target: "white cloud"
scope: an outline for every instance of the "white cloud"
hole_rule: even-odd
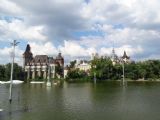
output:
[[[112,46],[115,46],[115,49],[118,55],[122,55],[124,50],[126,50],[128,54],[136,59],[138,59],[158,57],[160,49],[159,47],[160,43],[160,16],[159,12],[160,4],[159,0],[146,1],[142,0],[91,0],[87,3],[83,0],[53,0],[55,1],[49,0],[44,1],[42,0],[29,0],[25,1],[21,0],[1,0],[0,9],[0,42],[9,41],[15,39],[27,40],[31,45],[34,54],[40,54],[55,55],[60,50],[66,56],[73,56],[71,57],[80,56],[88,56],[94,52],[98,52],[101,54],[109,54],[112,50]],[[91,34],[85,34],[86,31],[94,31],[98,32],[103,33],[100,35],[94,35],[94,32]],[[74,36],[74,33],[79,31],[83,33],[82,35],[78,36]],[[0,46],[2,50],[6,49],[5,46]],[[22,18],[22,20],[17,19],[15,17]],[[1,14],[3,18],[1,20]],[[9,21],[6,19],[11,19]]]
[[[77,44],[72,41],[64,41],[64,46],[60,46],[59,48],[62,53],[66,55],[75,56],[84,56],[88,55],[87,51],[81,46]]]
[[[59,49],[64,55],[74,57],[86,57],[84,56],[88,57],[86,56],[91,56],[91,54],[96,52],[97,50],[93,47],[86,47],[88,48],[83,47],[77,43],[73,41],[64,41],[64,46],[59,46]]]
[[[72,36],[72,32],[89,28],[88,26],[90,26],[90,22],[83,16],[83,13],[81,9],[82,8],[84,4],[84,0],[65,0],[67,1],[61,0],[53,0],[55,1],[48,0],[46,1],[42,0],[38,0],[30,1],[32,0],[27,1],[15,0],[15,3],[22,8],[25,14],[23,17],[29,25],[35,26],[40,25],[45,26],[46,34],[50,39],[54,40],[56,40],[52,37],[62,39],[71,38]],[[44,10],[44,6],[46,6],[45,8]]]
[[[24,22],[20,20],[14,19],[13,18],[12,22],[8,22],[4,20],[0,20],[0,30],[1,34],[0,32],[1,35],[0,40],[2,41],[7,39],[8,40],[12,38],[13,39],[25,39],[30,41],[34,41],[32,40],[36,41],[36,40],[40,41],[44,41],[48,38],[42,34],[43,30],[43,26],[26,26]]]
[[[13,15],[14,14],[19,15],[17,14],[22,14],[22,9],[19,7],[21,6],[19,6],[15,3],[13,1],[5,0],[1,0],[0,3],[1,3],[0,6],[0,11],[1,11],[0,15],[3,14],[1,15],[5,14],[9,14]]]
[[[53,56],[58,54],[58,51],[55,47],[51,42],[41,43],[30,42],[29,45],[30,43],[31,50],[34,56],[37,55],[48,55]]]
[[[127,55],[131,57],[131,59],[133,59],[135,55],[136,57],[137,54],[141,54],[143,52],[143,48],[142,50],[141,46],[133,47],[129,45],[125,45],[120,47],[114,48],[116,54],[120,57],[123,55],[124,51],[126,51]],[[113,48],[112,47],[108,48],[106,48],[102,47],[100,50],[101,55],[104,55],[111,56]]]
[[[0,61],[1,65],[3,62],[4,64],[12,62],[11,55],[12,51],[13,53],[13,48],[11,47],[5,47],[1,49],[0,50],[0,54],[1,58],[0,56]],[[23,62],[22,56],[23,50],[22,50],[18,47],[16,47],[15,50],[15,62],[20,64],[21,66]]]

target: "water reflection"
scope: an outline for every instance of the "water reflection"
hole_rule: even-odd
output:
[[[99,119],[120,120],[118,119],[124,120],[137,119],[141,120],[143,119],[147,120],[156,119],[160,119],[158,113],[160,105],[160,92],[159,94],[160,87],[160,83],[128,83],[128,85],[122,87],[119,82],[111,82],[92,84],[94,83],[80,83],[68,84],[64,82],[63,84],[52,85],[52,87],[48,87],[44,84],[31,84],[13,85],[13,101],[10,105],[8,99],[8,95],[9,85],[0,85],[0,108],[5,110],[0,112],[0,120],[42,120],[46,119],[63,120],[69,120],[73,119],[80,120],[86,120],[90,119],[95,120]]]

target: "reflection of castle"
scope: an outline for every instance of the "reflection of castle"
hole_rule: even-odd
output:
[[[64,59],[61,55],[61,54],[60,52],[56,58],[55,60],[53,57],[49,57],[46,55],[36,55],[34,58],[32,53],[31,50],[30,45],[28,44],[24,53],[23,54],[23,60],[24,60],[23,64],[25,71],[26,73],[27,71],[27,79],[31,79],[40,78],[46,79],[48,75],[49,72],[48,71],[49,66],[51,69],[50,74],[51,78],[55,78],[56,73],[55,72],[55,67],[58,66],[62,68],[63,70],[64,64]]]

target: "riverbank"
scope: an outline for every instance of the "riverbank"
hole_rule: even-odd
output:
[[[125,79],[126,82],[160,82],[160,79],[155,79],[157,80],[153,79],[147,79],[149,80],[139,79],[137,80]],[[94,80],[89,80],[91,79],[86,80],[80,79],[69,79],[71,80],[66,80],[66,82],[71,83],[83,83],[90,82],[94,82]],[[96,80],[97,83],[102,82],[120,82],[123,80]]]

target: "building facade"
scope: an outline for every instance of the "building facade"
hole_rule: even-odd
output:
[[[76,60],[75,68],[79,68],[77,69],[82,70],[86,72],[90,70],[91,69],[91,65],[89,61],[81,60],[82,61]]]
[[[27,74],[27,79],[33,79],[31,80],[39,78],[42,79],[47,79],[49,75],[51,78],[55,78],[56,74],[56,66],[60,67],[62,70],[64,66],[64,59],[61,54],[60,52],[55,59],[52,57],[50,57],[46,55],[36,55],[34,58],[32,53],[31,50],[30,45],[28,44],[24,53],[23,54],[23,65],[24,69]]]

